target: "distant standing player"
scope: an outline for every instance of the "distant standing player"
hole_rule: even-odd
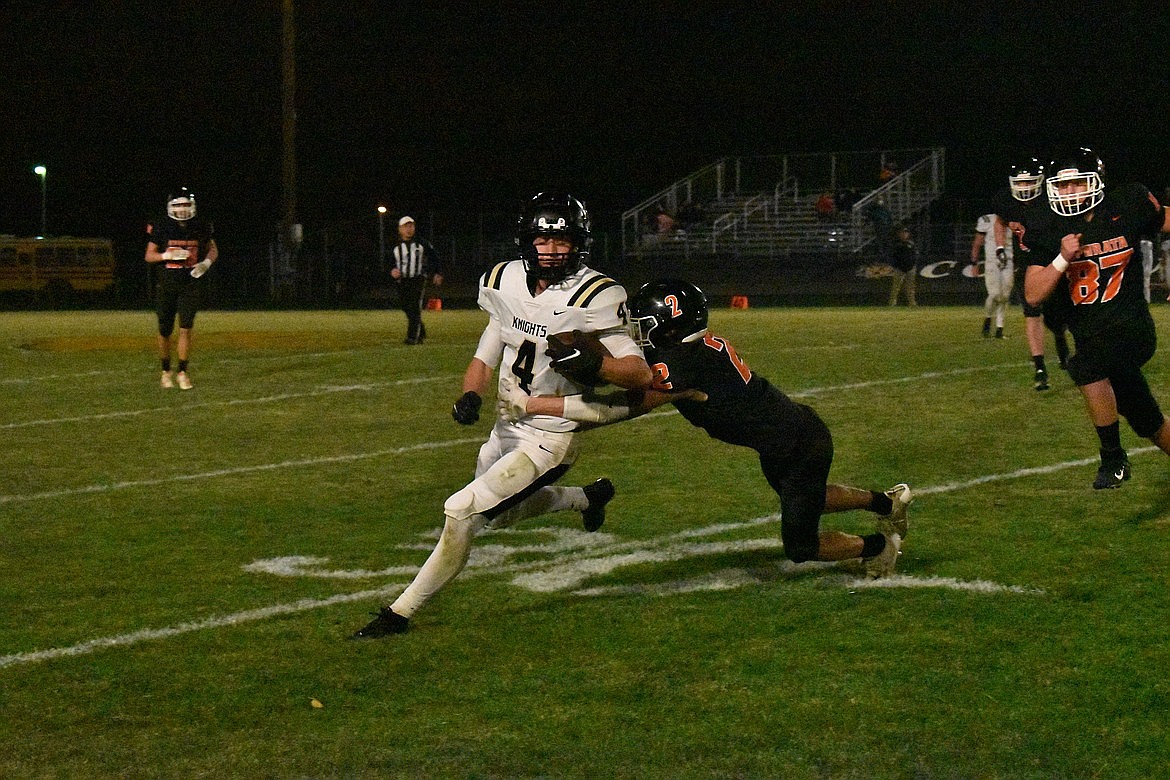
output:
[[[1022,266],[1027,266],[1030,249],[1026,226],[1046,217],[1049,210],[1044,192],[1044,167],[1036,157],[1026,157],[1011,165],[1008,179],[1009,187],[1001,191],[994,204],[997,217],[995,228],[996,246],[1011,246],[1014,240]],[[1066,333],[1069,304],[1067,294],[1050,296],[1039,308],[1024,301],[1025,333],[1034,370],[1033,383],[1035,391],[1049,390],[1049,379],[1045,359],[1045,327],[1053,332],[1060,368],[1067,369],[1069,347]]]
[[[1006,312],[1014,282],[1014,260],[1011,244],[997,246],[994,234],[997,214],[989,213],[978,218],[970,252],[971,264],[978,264],[980,249],[984,257],[983,271],[987,295],[984,306],[985,316],[981,333],[985,339],[990,336],[993,318],[995,323],[995,338],[1002,339]]]
[[[399,242],[392,249],[394,265],[390,272],[393,279],[398,282],[401,307],[407,318],[408,326],[405,344],[410,345],[421,344],[426,338],[426,329],[421,317],[426,285],[428,281],[439,287],[443,282],[438,256],[430,242],[415,236],[416,224],[412,216],[402,216],[398,223]]]
[[[881,492],[827,482],[834,452],[830,430],[812,408],[796,402],[749,368],[728,340],[707,330],[708,306],[702,290],[686,281],[668,279],[644,284],[629,301],[630,334],[644,350],[655,377],[646,387],[595,398],[532,398],[511,388],[502,394],[501,407],[521,421],[529,414],[562,414],[585,423],[606,424],[641,415],[658,406],[672,402],[683,417],[715,439],[756,450],[766,482],[779,494],[781,509],[781,536],[786,556],[794,562],[861,560],[870,579],[892,575],[907,528],[911,489],[903,483]],[[819,528],[822,514],[865,509],[878,515],[877,532],[863,536]]]
[[[1046,169],[1046,189],[1053,217],[1028,229],[1038,234],[1037,246],[1059,246],[1058,254],[1032,256],[1025,277],[1026,297],[1034,306],[1056,293],[1062,280],[1067,279],[1071,305],[1069,324],[1077,349],[1069,361],[1069,373],[1085,399],[1087,411],[1099,437],[1101,462],[1093,485],[1095,489],[1118,488],[1131,477],[1131,468],[1119,435],[1119,415],[1125,417],[1133,431],[1170,455],[1170,427],[1141,370],[1156,350],[1156,328],[1144,295],[1139,250],[1141,238],[1155,231],[1170,231],[1170,208],[1165,207],[1141,184],[1105,186],[1103,163],[1093,150],[1083,147],[1061,152]]]
[[[161,265],[157,278],[156,299],[158,330],[157,344],[161,365],[160,386],[167,389],[177,386],[184,391],[194,386],[188,372],[192,332],[197,312],[201,304],[203,277],[219,255],[211,223],[196,215],[196,195],[185,186],[168,196],[166,205],[167,217],[147,225],[148,240],[145,252],[145,262]],[[178,374],[172,374],[171,341],[177,315],[179,322],[179,333],[177,346]]]

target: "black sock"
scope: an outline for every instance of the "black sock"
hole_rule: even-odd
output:
[[[171,368],[171,361],[170,357],[166,357],[161,359],[162,372],[169,372]]]
[[[188,365],[188,360],[180,360],[178,366],[178,370],[181,372],[186,372]]]
[[[1045,371],[1045,360],[1044,355],[1033,355],[1032,358],[1036,371]]]
[[[1121,450],[1119,431],[1119,421],[1113,423],[1105,426],[1097,426],[1096,429],[1101,445],[1101,451],[1106,451],[1113,452]]]
[[[881,553],[884,549],[886,545],[886,537],[881,534],[871,534],[862,537],[863,541],[863,548],[861,554],[861,558],[871,558]]]
[[[892,498],[883,492],[871,491],[871,502],[869,508],[872,511],[880,515],[887,515],[891,513],[893,508]]]

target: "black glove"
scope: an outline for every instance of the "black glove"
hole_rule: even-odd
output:
[[[452,411],[453,420],[463,425],[471,425],[477,422],[479,418],[479,411],[482,405],[482,399],[475,391],[467,391],[454,403]]]
[[[546,354],[551,360],[550,364],[554,371],[574,381],[593,386],[604,383],[599,377],[599,372],[602,365],[603,357],[596,347],[583,336],[580,331],[573,331],[570,339],[567,343],[560,338],[563,334],[548,338]]]
[[[998,266],[1001,270],[1006,267],[1007,257],[1006,250],[1003,246],[996,249],[996,255]]]

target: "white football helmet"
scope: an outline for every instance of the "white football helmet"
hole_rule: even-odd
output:
[[[1099,157],[1090,148],[1080,147],[1058,156],[1049,164],[1048,175],[1045,182],[1050,206],[1055,213],[1062,216],[1073,216],[1087,213],[1104,199],[1103,164]]]
[[[1012,195],[1016,200],[1023,202],[1031,201],[1041,194],[1044,177],[1044,167],[1034,156],[1023,159],[1016,163],[1011,165],[1009,176],[1009,184]]]
[[[169,217],[178,221],[186,221],[192,219],[196,213],[196,201],[194,193],[186,187],[182,187],[177,191],[169,196],[167,202],[167,212]]]

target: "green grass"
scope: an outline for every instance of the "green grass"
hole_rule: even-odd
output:
[[[1136,475],[1121,491],[1091,491],[1096,443],[1078,393],[1052,362],[1053,390],[1034,393],[1018,309],[1003,341],[981,340],[979,308],[714,311],[711,321],[755,370],[819,411],[835,433],[834,481],[879,489],[907,480],[920,492],[895,587],[866,588],[841,571],[783,565],[773,515],[779,507],[751,452],[722,445],[667,412],[584,434],[584,450],[566,485],[612,475],[619,490],[601,534],[584,535],[573,515],[545,517],[478,539],[471,566],[416,617],[410,634],[378,642],[345,642],[376,605],[401,588],[432,547],[444,498],[466,482],[490,423],[458,427],[448,413],[484,319],[472,310],[428,313],[428,344],[405,348],[399,312],[204,312],[199,316],[191,393],[158,389],[151,313],[17,313],[0,321],[0,777],[944,777],[1155,777],[1170,774],[1167,590],[1170,583],[1170,463],[1123,427]],[[319,559],[290,577],[244,567],[289,555]],[[1146,369],[1155,393],[1170,404],[1170,370],[1161,354]],[[872,515],[827,515],[823,526],[867,532]],[[1165,333],[1169,309],[1159,304],[1154,315]]]

